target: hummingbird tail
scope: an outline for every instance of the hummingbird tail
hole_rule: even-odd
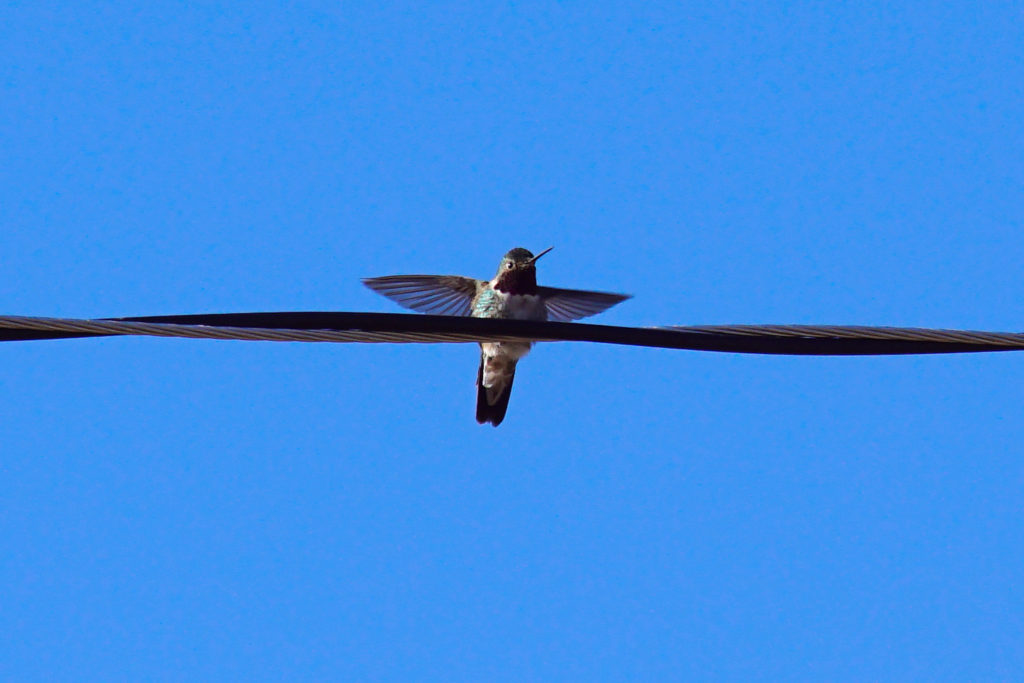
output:
[[[490,423],[496,427],[502,422],[506,414],[514,378],[516,362],[514,360],[502,363],[500,369],[495,367],[497,359],[491,356],[489,364],[486,356],[482,353],[477,378],[477,396],[476,419],[479,424]],[[484,385],[485,364],[490,365],[487,369],[487,378],[491,383],[490,387]]]

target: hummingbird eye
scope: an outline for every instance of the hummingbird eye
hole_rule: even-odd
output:
[[[507,263],[506,261],[506,269],[512,269],[514,265],[512,261],[508,261]]]

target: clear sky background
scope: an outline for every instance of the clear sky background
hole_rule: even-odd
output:
[[[1024,354],[871,358],[758,357],[578,344],[541,344],[520,365],[507,419],[498,429],[474,423],[475,346],[286,344],[128,338],[0,345],[0,676],[9,680],[360,680],[1009,679],[1024,676]],[[0,12],[0,314],[78,317],[283,310],[400,311],[359,284],[361,276],[451,272],[489,278],[508,248],[556,249],[538,264],[541,284],[633,293],[635,298],[592,320],[611,324],[820,323],[1024,330],[1024,7],[1018,2],[872,3],[376,3],[9,2]]]

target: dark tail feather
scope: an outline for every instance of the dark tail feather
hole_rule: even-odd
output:
[[[514,378],[514,364],[503,391],[492,404],[488,403],[487,396],[487,389],[483,386],[482,379],[484,363],[482,356],[478,370],[477,383],[477,394],[476,421],[481,424],[489,422],[496,427],[502,422],[506,414]]]

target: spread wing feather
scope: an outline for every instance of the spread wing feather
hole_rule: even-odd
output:
[[[369,288],[395,301],[404,307],[424,313],[443,315],[469,316],[471,312],[471,302],[477,291],[484,283],[475,279],[459,276],[415,275],[397,275],[363,279],[363,283]]]
[[[538,294],[544,299],[548,314],[548,319],[552,321],[566,322],[597,314],[631,297],[630,295],[602,292],[544,287],[538,287]]]

